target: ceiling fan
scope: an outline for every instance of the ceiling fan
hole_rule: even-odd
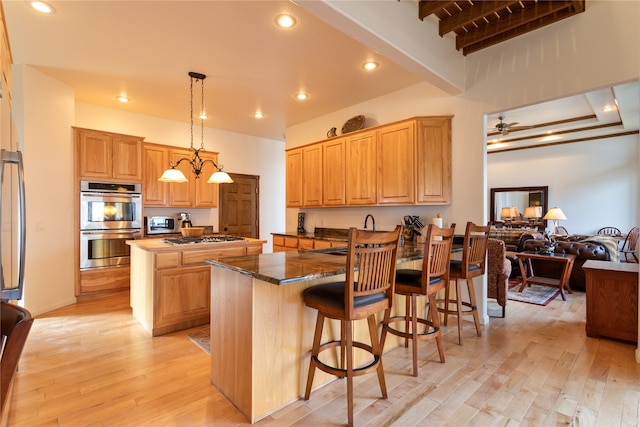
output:
[[[499,115],[498,118],[500,121],[496,124],[494,128],[495,130],[503,135],[508,135],[509,131],[510,128],[520,123],[518,122],[514,122],[508,123],[504,122],[505,116],[503,115]]]

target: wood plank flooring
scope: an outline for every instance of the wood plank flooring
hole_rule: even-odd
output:
[[[634,361],[635,345],[611,340],[587,338],[585,334],[585,295],[576,291],[563,302],[558,298],[545,307],[508,301],[506,319],[494,318],[483,329],[483,337],[477,337],[470,322],[466,323],[464,346],[458,346],[455,320],[444,328],[446,363],[439,363],[435,343],[421,343],[419,378],[411,377],[411,352],[403,347],[387,352],[383,358],[389,398],[381,400],[376,375],[361,376],[355,380],[355,424],[361,426],[640,426],[640,365]],[[185,331],[151,339],[132,317],[127,292],[116,295],[78,303],[37,317],[28,340],[16,377],[9,421],[10,426],[236,426],[249,424],[243,416],[209,381],[209,356],[187,338]],[[257,423],[258,426],[321,426],[340,425],[346,422],[346,385],[340,380],[313,392],[309,401],[296,401]]]

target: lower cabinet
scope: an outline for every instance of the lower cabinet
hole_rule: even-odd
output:
[[[203,267],[174,268],[163,270],[158,270],[156,274],[156,283],[154,319],[154,329],[170,328],[174,325],[190,325],[193,321],[193,326],[200,324],[206,324],[209,316],[210,286],[210,266],[201,266]]]
[[[77,282],[76,296],[81,297],[94,294],[99,292],[118,291],[129,288],[130,278],[130,269],[127,265],[121,267],[105,268],[90,270],[84,270],[79,272],[79,279]]]
[[[302,250],[322,249],[336,247],[343,247],[347,245],[346,241],[320,239],[305,237],[296,238],[296,237],[285,235],[273,235],[273,252],[293,251]]]

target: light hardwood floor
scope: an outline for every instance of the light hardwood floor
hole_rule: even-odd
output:
[[[435,343],[421,342],[419,378],[411,377],[411,351],[402,347],[384,354],[384,363],[389,399],[381,399],[375,374],[359,377],[355,383],[355,425],[384,426],[636,426],[640,424],[640,365],[634,361],[635,344],[585,337],[585,295],[574,292],[565,303],[558,298],[545,307],[508,301],[506,319],[492,318],[480,338],[476,336],[471,323],[466,323],[464,346],[458,346],[455,320],[444,329],[446,364],[439,363]],[[151,339],[131,315],[127,292],[118,295],[75,304],[37,317],[28,340],[16,378],[9,422],[10,426],[234,426],[249,424],[239,411],[210,383],[208,355],[189,340],[185,331]],[[341,379],[313,392],[309,401],[296,401],[256,424],[260,426],[318,426],[339,425],[346,422],[346,385]]]

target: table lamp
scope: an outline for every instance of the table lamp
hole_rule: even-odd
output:
[[[558,232],[557,231],[558,225],[559,220],[564,220],[568,219],[566,217],[560,208],[554,207],[547,212],[543,218],[543,220],[553,220],[554,222],[554,233]]]

